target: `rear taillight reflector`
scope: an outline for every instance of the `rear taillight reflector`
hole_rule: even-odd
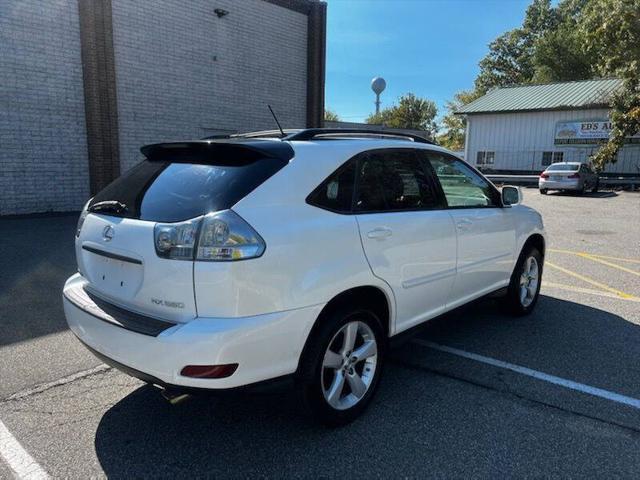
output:
[[[233,364],[217,365],[188,365],[183,368],[180,373],[183,376],[197,378],[225,378],[231,376],[238,369],[238,363]]]
[[[550,177],[549,176],[548,174],[543,172],[543,173],[540,174],[540,178],[546,179]]]

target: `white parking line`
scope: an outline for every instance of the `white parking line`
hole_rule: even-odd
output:
[[[559,386],[609,400],[618,403],[640,409],[640,399],[630,397],[606,390],[573,381],[524,367],[481,355],[428,341],[419,339],[416,339],[412,341],[419,345],[487,364],[496,367],[505,369]]]
[[[22,447],[12,434],[11,434],[2,421],[0,421],[0,458],[6,463],[19,479],[38,480],[50,479],[49,476],[40,466]]]

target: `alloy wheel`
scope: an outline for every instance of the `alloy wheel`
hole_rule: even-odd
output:
[[[321,384],[324,397],[328,404],[336,410],[345,410],[351,408],[361,401],[371,386],[376,373],[378,354],[378,347],[375,335],[370,326],[361,321],[354,320],[342,326],[329,343],[323,359],[321,378]]]
[[[534,256],[529,256],[524,264],[519,283],[520,287],[520,301],[523,307],[528,307],[534,300],[537,293],[539,280],[539,267],[538,262]]]

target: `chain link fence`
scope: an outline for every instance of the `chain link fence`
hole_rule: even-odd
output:
[[[466,160],[484,172],[509,173],[539,173],[552,163],[561,162],[577,162],[590,164],[590,159],[596,153],[597,147],[591,148],[572,148],[541,150],[499,151],[492,151],[488,150],[472,152]],[[625,147],[618,153],[616,163],[607,165],[603,173],[609,174],[640,176],[640,147]]]

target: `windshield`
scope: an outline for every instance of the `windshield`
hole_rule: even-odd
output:
[[[579,165],[567,164],[555,164],[557,165],[552,165],[547,168],[547,171],[576,171],[579,169]]]
[[[96,195],[88,207],[98,213],[122,217],[162,222],[176,222],[196,217],[214,211],[228,209],[283,167],[287,162],[279,159],[261,158],[253,161],[235,164],[188,163],[183,160],[175,162],[169,160],[157,161],[146,160],[135,166]],[[109,208],[116,203],[119,208]]]

